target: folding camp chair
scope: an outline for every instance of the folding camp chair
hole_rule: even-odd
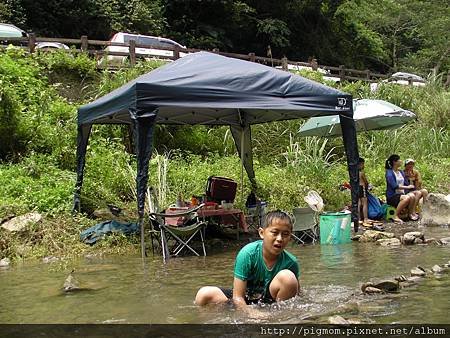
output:
[[[309,208],[293,208],[294,224],[292,237],[299,243],[304,244],[310,240],[311,240],[313,244],[318,240],[317,222],[315,213],[312,209],[308,207]]]
[[[247,210],[246,221],[249,228],[252,228],[258,232],[258,229],[263,226],[263,220],[266,213],[267,204],[268,203],[263,201],[259,201],[255,204],[247,206]]]
[[[189,251],[198,256],[201,256],[194,248],[190,242],[197,236],[200,237],[204,256],[206,256],[206,251],[204,243],[204,230],[206,226],[205,222],[199,220],[197,211],[205,205],[203,203],[195,208],[180,212],[168,213],[150,213],[149,217],[152,223],[154,230],[159,230],[160,234],[161,247],[164,261],[165,261],[172,256],[177,256],[185,251]],[[177,225],[173,225],[174,222],[168,222],[169,219],[176,220]]]

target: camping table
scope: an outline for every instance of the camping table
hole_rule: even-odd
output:
[[[237,231],[237,239],[239,239],[239,228],[242,228],[244,232],[248,232],[248,228],[243,211],[239,209],[226,209],[222,208],[214,209],[207,209],[203,208],[197,211],[199,217],[205,218],[208,217],[212,217],[217,216],[222,218],[222,220],[227,216],[231,216],[235,222],[239,222],[239,226],[236,227]]]

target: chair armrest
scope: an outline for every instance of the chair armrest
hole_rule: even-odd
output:
[[[194,212],[195,212],[201,208],[206,204],[203,203],[198,206],[194,208],[185,211],[174,213],[169,214],[163,213],[150,213],[149,216],[155,216],[164,218],[168,218],[184,216],[191,214]]]

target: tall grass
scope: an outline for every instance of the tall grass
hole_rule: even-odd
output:
[[[17,165],[6,162],[0,167],[5,178],[15,173],[24,182],[28,182],[23,166],[35,162],[34,167],[42,171],[43,161],[37,159],[42,153],[54,169],[55,176],[72,177],[75,168],[76,112],[77,105],[70,102],[58,88],[81,88],[73,85],[74,77],[58,77],[61,83],[51,83],[52,76],[67,69],[82,83],[85,93],[76,102],[93,99],[111,91],[130,80],[161,65],[158,61],[141,63],[133,69],[124,69],[114,73],[98,73],[93,63],[82,56],[40,55],[29,57],[17,51],[9,51],[0,61],[2,92],[14,93],[7,105],[13,107],[17,128],[7,132],[18,137],[17,144],[22,146],[15,150]],[[359,152],[366,160],[369,178],[376,183],[380,194],[384,194],[384,160],[392,153],[415,158],[428,186],[443,192],[450,191],[448,175],[450,152],[449,120],[450,98],[448,91],[434,83],[423,88],[391,85],[382,85],[378,91],[372,93],[367,83],[342,83],[338,88],[359,98],[380,98],[416,112],[418,120],[398,130],[366,132],[358,135]],[[329,207],[340,207],[348,196],[337,192],[337,186],[348,178],[343,147],[341,139],[302,138],[297,135],[302,120],[290,120],[253,126],[252,131],[256,176],[260,189],[259,193],[274,206],[287,208],[304,203],[302,197],[308,189],[318,190],[326,199]],[[157,129],[155,139],[156,152],[150,166],[150,185],[155,186],[161,206],[173,203],[180,192],[186,197],[203,194],[207,177],[211,175],[227,176],[239,181],[240,173],[239,158],[228,128],[180,127],[165,126]],[[126,153],[122,143],[127,131],[122,127],[99,126],[94,128],[89,145],[83,194],[87,212],[107,202],[135,207],[134,157]],[[61,189],[49,188],[46,193],[56,198],[47,198],[18,189],[14,192],[13,180],[4,179],[0,199],[0,205],[9,205],[14,200],[20,201],[23,193],[25,203],[16,203],[27,208],[45,211],[70,208],[73,182],[60,183],[69,202],[56,206],[55,201],[60,201]],[[249,191],[249,182],[245,179],[245,192]],[[31,184],[50,184],[37,180]],[[243,205],[243,201],[238,193],[238,204]],[[10,119],[8,115],[3,108],[4,119]],[[314,72],[315,80],[322,80]],[[23,183],[14,183],[23,188]]]

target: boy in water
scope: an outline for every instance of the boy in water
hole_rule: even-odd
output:
[[[295,256],[284,250],[290,239],[293,228],[292,218],[284,212],[278,210],[267,213],[264,222],[264,227],[259,229],[260,240],[248,244],[241,249],[236,258],[234,269],[234,276],[233,289],[227,289],[211,286],[202,287],[197,293],[195,300],[196,305],[216,304],[223,303],[232,300],[238,309],[249,310],[247,305],[261,302],[268,303],[286,300],[297,295],[299,290],[299,265]]]

